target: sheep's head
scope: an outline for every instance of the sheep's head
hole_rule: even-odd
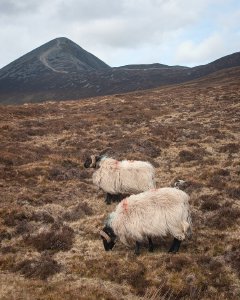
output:
[[[95,168],[97,167],[97,163],[101,160],[101,156],[91,155],[91,156],[86,158],[84,165],[85,168]]]
[[[181,190],[185,190],[189,185],[190,184],[186,181],[182,180],[178,179],[180,180],[176,180],[172,185],[174,187]]]
[[[116,241],[116,236],[112,228],[108,226],[106,226],[100,231],[100,235],[103,241],[103,245],[106,252],[107,251],[112,250],[115,245]]]

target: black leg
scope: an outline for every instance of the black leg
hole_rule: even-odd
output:
[[[119,202],[120,198],[120,194],[115,194],[117,195],[112,195],[112,201],[115,202]]]
[[[111,198],[112,195],[108,193],[107,194],[105,198],[105,201],[107,205],[110,205],[111,204],[111,200],[112,196]]]
[[[140,244],[137,240],[136,242],[135,253],[136,255],[140,255]]]
[[[119,202],[126,198],[126,196],[122,194],[119,194],[118,197],[118,202]]]
[[[111,195],[111,198],[112,202],[116,202],[117,196],[118,195]]]
[[[181,242],[181,241],[175,238],[174,238],[173,242],[168,252],[175,253],[177,253],[179,249]]]
[[[151,237],[148,237],[148,244],[149,242],[148,248],[149,252],[153,252],[154,251],[154,247]]]
[[[126,199],[125,195],[121,194],[116,194],[118,195],[114,195],[114,200],[115,202],[119,202],[123,200],[125,197]]]

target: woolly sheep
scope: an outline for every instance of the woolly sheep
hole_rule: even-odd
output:
[[[125,160],[121,161],[105,156],[93,156],[87,158],[84,164],[84,168],[97,168],[93,175],[93,183],[107,193],[106,200],[105,200],[107,204],[111,204],[111,199],[121,200],[117,197],[120,195],[128,195],[135,194],[155,188],[155,170],[153,166],[148,162],[140,161],[131,161]]]
[[[123,244],[129,246],[132,242],[136,243],[135,253],[140,255],[140,243],[148,237],[149,247],[149,251],[153,251],[153,244],[151,238],[165,236],[169,233],[174,237],[174,239],[169,251],[175,253],[178,251],[182,240],[191,233],[191,221],[189,203],[189,196],[184,192],[179,189],[168,187],[148,191],[135,195],[133,195],[121,201],[117,206],[115,211],[109,215],[106,221],[105,226],[100,232],[103,242],[104,247],[106,251],[112,250],[116,242],[117,237]]]

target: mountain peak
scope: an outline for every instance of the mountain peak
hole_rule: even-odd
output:
[[[66,73],[76,71],[90,71],[97,70],[105,68],[109,68],[109,66],[92,54],[88,52],[75,43],[69,39],[64,37],[60,37],[53,40],[46,44],[50,47],[45,51],[42,52],[39,56],[40,61],[48,68],[55,72]]]
[[[73,43],[71,40],[66,37],[58,37],[56,38],[55,39],[55,40],[59,40],[64,42],[68,41]]]
[[[28,77],[40,72],[68,73],[86,71],[91,71],[111,68],[105,63],[92,54],[88,52],[75,43],[69,39],[65,37],[58,37],[48,42],[26,54],[3,68],[0,71],[0,78],[2,78],[6,75],[16,78],[21,77],[24,71],[24,77]]]
[[[49,45],[56,44],[56,43],[60,45],[69,45],[67,46],[72,47],[76,46],[82,49],[84,49],[80,47],[80,46],[68,38],[66,37],[59,37],[55,38],[44,44],[45,45]]]

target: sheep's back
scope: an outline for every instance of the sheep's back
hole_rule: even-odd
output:
[[[155,188],[155,172],[154,168],[150,163],[141,161],[124,160],[120,162],[121,189],[122,189],[124,193],[134,194],[149,190],[153,188]]]
[[[137,195],[133,195],[119,203],[116,209],[116,216],[112,223],[115,232],[124,244],[129,244],[129,240],[141,241],[145,236],[164,236],[168,233],[170,233],[174,236],[180,239],[185,239],[184,227],[189,221],[189,207],[188,202],[189,196],[184,192],[176,189],[168,188],[154,190],[145,192]]]
[[[125,193],[126,194],[134,194],[154,188],[155,188],[155,182],[154,178],[155,176],[155,172],[153,166],[147,162],[137,161],[119,161],[112,159],[108,158],[101,162],[100,168],[93,174],[93,183],[100,187],[105,191],[111,194]]]
[[[143,168],[120,168],[119,173],[120,171],[120,175],[119,188],[125,193],[134,194],[149,190],[155,188],[154,171],[150,168],[147,169]]]

